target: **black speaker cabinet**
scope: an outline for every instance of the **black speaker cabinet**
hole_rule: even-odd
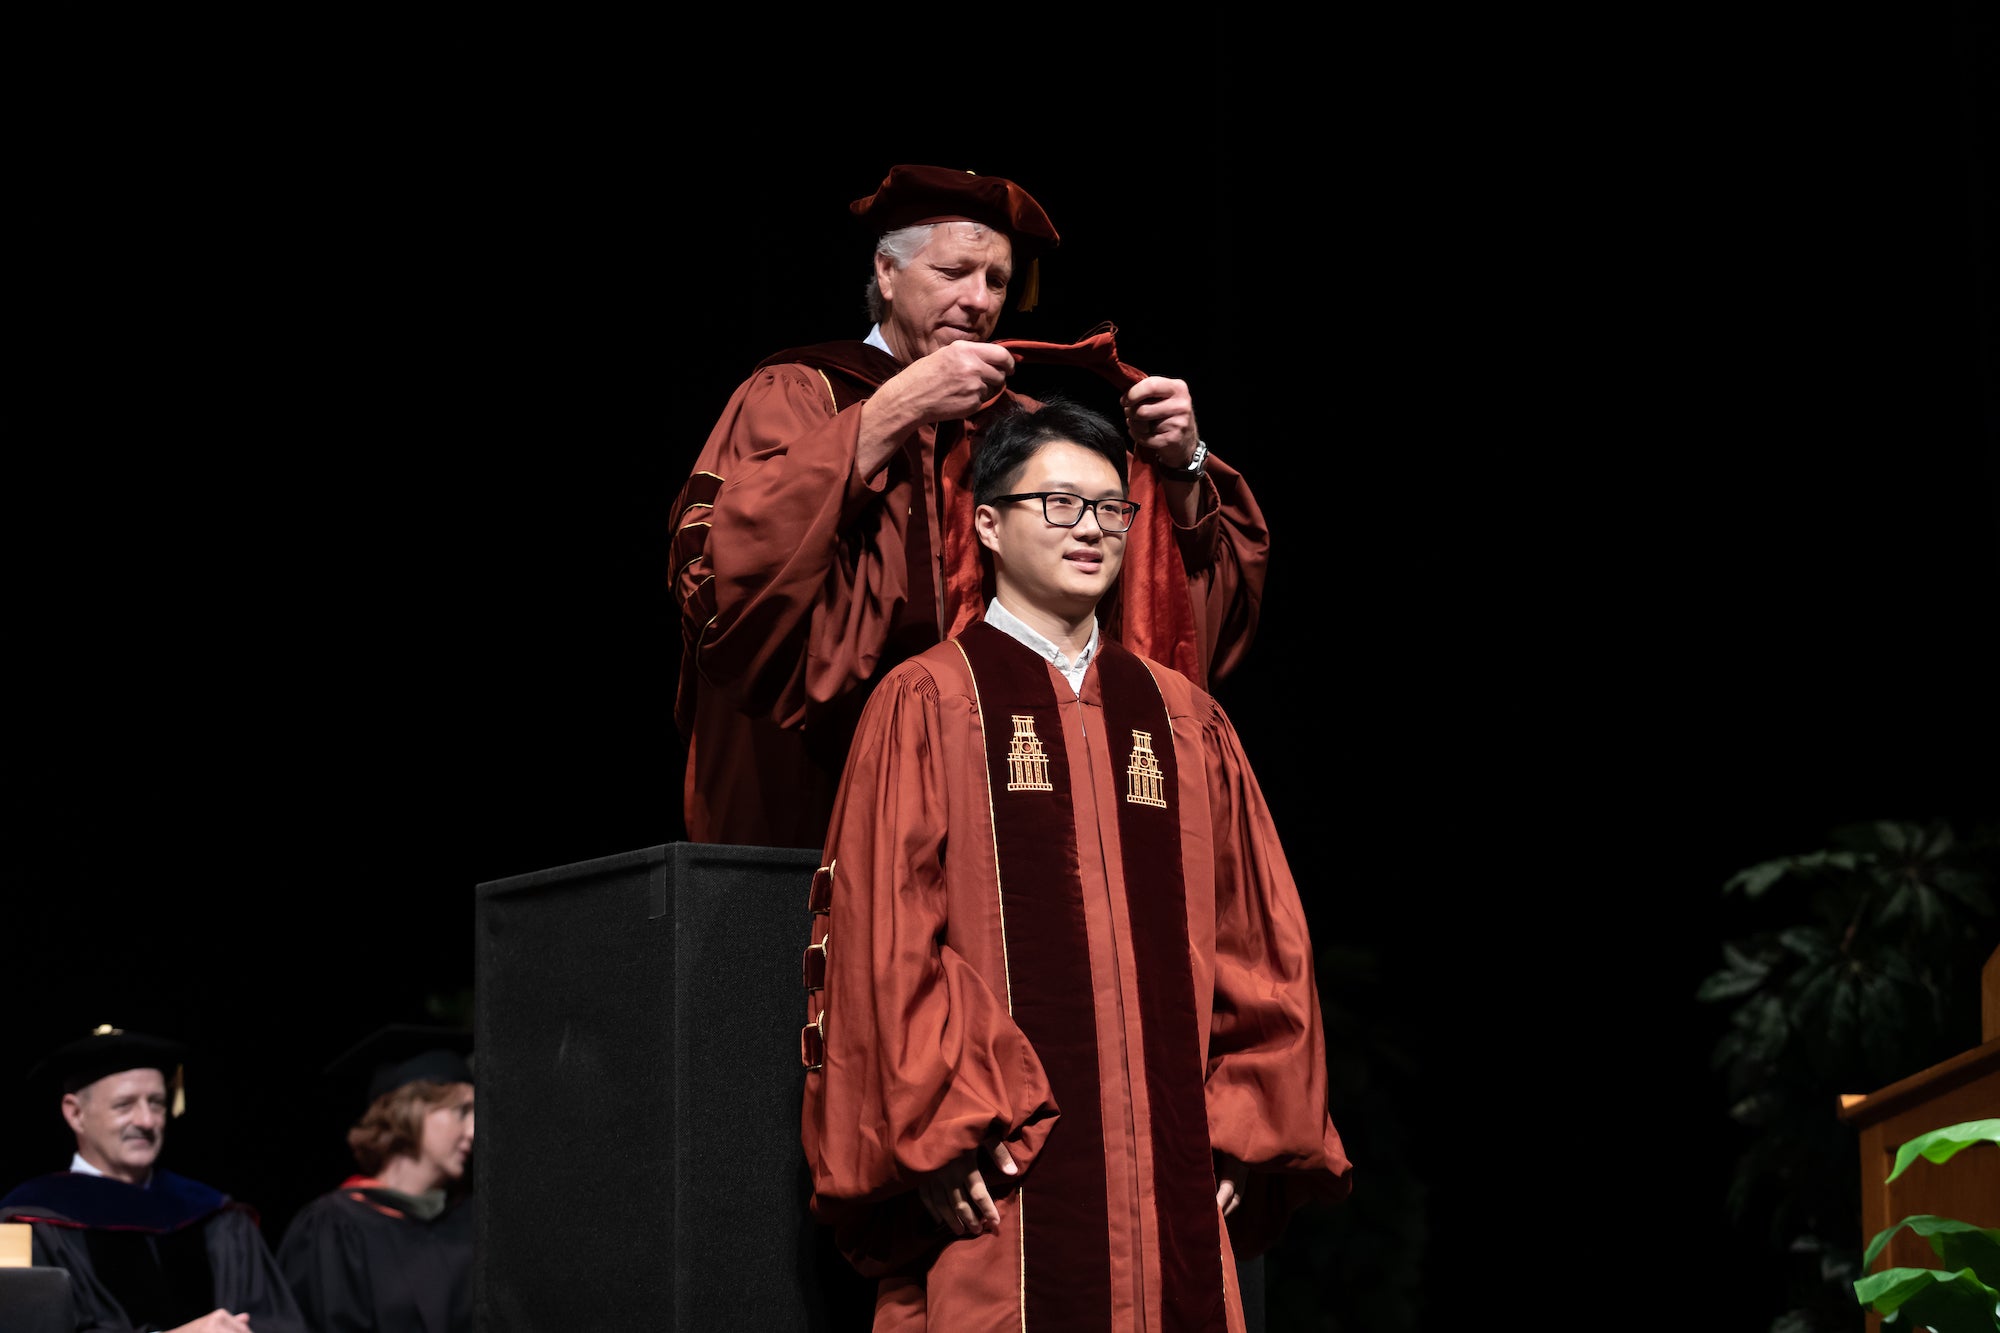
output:
[[[854,1274],[806,1210],[810,1188],[798,1134],[804,1077],[797,1046],[804,1010],[799,961],[810,934],[808,893],[818,851],[673,843],[477,885],[475,1038],[479,1101],[475,1296],[480,1333],[732,1333],[849,1333],[870,1327],[874,1285]],[[1263,1328],[1261,1262],[1242,1266],[1251,1329]]]
[[[805,1209],[809,1186],[798,1134],[804,1075],[797,1049],[804,1008],[799,967],[811,924],[806,902],[817,851],[673,843],[478,885],[475,1034],[479,1097],[476,1296],[483,1333],[694,1330],[829,1333],[868,1326],[873,1291],[839,1257]]]

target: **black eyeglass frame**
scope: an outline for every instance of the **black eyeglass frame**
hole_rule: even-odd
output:
[[[1070,528],[1079,524],[1086,513],[1094,516],[1102,532],[1120,534],[1130,531],[1142,506],[1138,503],[1121,497],[1109,497],[1103,501],[1091,500],[1072,492],[1060,491],[1044,491],[997,496],[984,503],[994,504],[1032,499],[1042,500],[1045,521],[1056,527]],[[1082,507],[1070,523],[1063,523],[1053,518],[1048,512],[1047,501],[1049,497],[1058,495],[1077,500]],[[1098,507],[1102,502],[1127,506],[1130,511],[1125,526],[1115,528],[1106,525]]]

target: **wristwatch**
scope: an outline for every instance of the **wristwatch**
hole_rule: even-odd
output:
[[[1170,468],[1155,462],[1154,467],[1163,477],[1190,482],[1198,481],[1203,474],[1208,447],[1204,441],[1198,440],[1189,463],[1185,468]]]

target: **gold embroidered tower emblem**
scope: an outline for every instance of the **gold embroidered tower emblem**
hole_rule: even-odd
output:
[[[1006,789],[1010,791],[1052,791],[1049,779],[1049,760],[1042,743],[1036,735],[1032,716],[1012,714],[1013,732],[1008,753],[1009,779]]]
[[[1163,775],[1157,756],[1151,751],[1151,733],[1134,729],[1133,734],[1133,748],[1127,770],[1128,780],[1127,802],[1161,808],[1166,806],[1163,794]]]

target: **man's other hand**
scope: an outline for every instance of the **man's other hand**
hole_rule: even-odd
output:
[[[921,1202],[934,1219],[957,1235],[998,1234],[999,1214],[980,1173],[976,1152],[967,1152],[950,1164],[920,1178],[916,1191]],[[1018,1175],[1018,1168],[1004,1145],[997,1143],[988,1148],[996,1166],[1005,1175]]]
[[[1217,1152],[1215,1156],[1218,1185],[1216,1201],[1223,1217],[1227,1217],[1240,1206],[1247,1172],[1242,1162],[1225,1153]]]

